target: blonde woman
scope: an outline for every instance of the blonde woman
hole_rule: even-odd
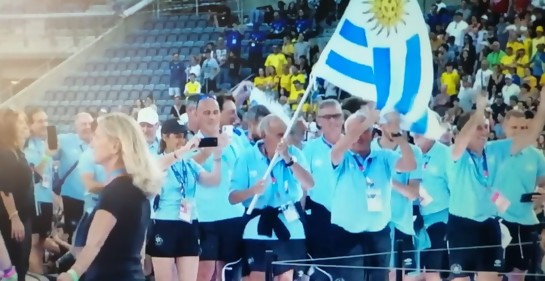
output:
[[[144,135],[136,122],[128,116],[120,113],[113,113],[99,117],[96,132],[91,144],[96,163],[103,166],[107,175],[106,184],[100,196],[95,208],[87,218],[91,222],[88,232],[84,233],[86,242],[71,269],[59,275],[57,281],[77,281],[84,273],[86,281],[145,281],[141,263],[142,256],[145,245],[146,229],[149,224],[151,208],[148,198],[157,194],[161,186],[164,176],[156,161],[150,153]]]

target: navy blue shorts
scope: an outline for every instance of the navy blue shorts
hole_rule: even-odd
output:
[[[301,239],[297,240],[278,241],[280,240],[258,240],[248,239],[244,241],[246,266],[247,267],[244,273],[253,272],[266,272],[266,267],[265,252],[268,250],[272,250],[276,256],[276,260],[281,261],[306,259],[306,241]],[[289,265],[273,265],[273,272],[276,277],[290,270],[299,270],[299,266]]]
[[[306,225],[305,231],[308,239],[306,239],[308,252],[313,258],[322,258],[330,256],[330,247],[334,246],[330,242],[331,236],[329,234],[331,230],[331,213],[322,205],[314,201],[309,197],[307,197],[305,207],[309,213],[306,217]]]
[[[154,257],[171,258],[182,257],[199,256],[200,252],[198,224],[196,221],[190,224],[184,221],[154,220],[152,227],[147,231],[151,231],[149,236],[150,238],[146,246],[146,252],[149,256]]]
[[[426,230],[430,239],[431,247],[420,252],[420,260],[421,267],[429,272],[434,272],[434,270],[440,271],[443,270],[449,270],[449,259],[448,254],[446,232],[448,226],[444,223],[440,222],[429,226]]]
[[[332,257],[355,256],[348,258],[331,259],[329,263],[335,265],[363,267],[377,267],[381,269],[370,269],[362,270],[351,268],[327,268],[326,271],[333,275],[333,279],[356,280],[365,280],[366,275],[371,280],[388,280],[389,270],[391,259],[392,242],[391,239],[391,228],[388,226],[381,230],[376,232],[368,232],[352,233],[347,231],[341,227],[333,224],[331,227],[332,251]]]
[[[532,244],[537,237],[538,225],[522,225],[515,223],[508,222],[504,220],[502,223],[507,227],[512,238],[510,245],[505,250],[505,261],[504,272],[512,272],[515,268],[521,270],[527,270],[531,268],[532,264],[531,264],[536,256],[536,252],[541,249],[534,249],[533,244]]]
[[[474,274],[472,272],[499,272],[503,269],[504,261],[503,256],[504,252],[501,246],[501,233],[499,221],[493,218],[480,222],[464,218],[449,214],[447,226],[447,237],[449,245],[449,257],[451,273],[452,277],[466,277]]]
[[[242,236],[246,222],[245,217],[239,217],[212,222],[199,222],[199,227],[200,243],[202,251],[200,256],[200,260],[207,261],[221,261],[229,263],[236,261],[242,257],[243,253],[243,247]]]

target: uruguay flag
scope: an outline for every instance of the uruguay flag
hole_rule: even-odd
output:
[[[432,53],[427,28],[417,0],[355,0],[350,2],[334,34],[326,46],[313,70],[313,76],[323,78],[355,96],[376,102],[376,107],[384,114],[396,110],[401,116],[403,129],[438,140],[444,132],[435,113],[428,108],[433,86],[433,68]]]

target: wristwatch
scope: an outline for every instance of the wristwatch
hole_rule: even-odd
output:
[[[393,138],[402,137],[402,133],[398,132],[396,133],[392,133],[391,136]]]
[[[287,167],[291,167],[293,164],[297,163],[297,161],[296,157],[294,157],[292,156],[289,161],[285,163],[286,168]]]

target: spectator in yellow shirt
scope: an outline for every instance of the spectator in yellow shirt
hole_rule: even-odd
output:
[[[291,82],[291,86],[290,93],[296,90],[295,87],[296,86],[292,83],[295,81],[299,81],[303,86],[306,82],[306,77],[304,73],[300,73],[302,72],[296,67],[298,66],[292,66],[290,69],[290,73],[292,74],[290,84]]]
[[[273,66],[268,66],[266,69],[266,74],[267,76],[265,82],[266,80],[266,89],[274,91],[277,91],[279,86],[279,83],[280,79],[276,72],[276,71]]]
[[[516,74],[520,77],[524,77],[525,73],[525,69],[529,66],[529,59],[525,52],[525,49],[519,49],[516,53],[515,60],[514,58],[514,63],[516,66]]]
[[[280,94],[287,97],[288,95],[289,97],[289,92],[291,88],[291,76],[290,71],[288,65],[284,65],[282,73],[280,76]]]
[[[457,88],[460,82],[460,79],[459,75],[457,71],[453,69],[453,64],[451,63],[447,63],[446,66],[446,70],[441,76],[441,84],[445,86],[446,88],[446,93],[450,96],[457,94]]]
[[[305,90],[302,83],[298,80],[294,80],[293,83],[293,88],[294,88],[290,93],[290,95],[288,99],[288,102],[293,110],[297,110],[296,109],[300,100],[304,94]]]
[[[506,45],[506,48],[512,48],[513,52],[515,53],[520,49],[524,49],[524,44],[519,41],[518,39],[518,35],[515,33],[511,32],[509,36],[509,40]]]
[[[524,74],[525,74],[522,79],[524,83],[526,83],[532,88],[536,88],[537,86],[537,78],[532,75],[531,72],[530,68],[525,68],[524,70]]]
[[[201,84],[197,81],[196,80],[196,74],[194,73],[190,73],[189,77],[189,81],[185,84],[184,91],[185,96],[189,96],[202,93],[201,92]]]
[[[511,68],[516,67],[515,60],[515,55],[512,47],[507,47],[506,50],[506,54],[505,56],[501,58],[500,62],[503,72],[503,74],[509,74],[509,68]]]
[[[283,65],[287,64],[287,60],[284,54],[280,52],[280,48],[277,45],[273,46],[273,53],[269,54],[266,59],[265,64],[265,66],[272,66],[276,69],[282,69]]]
[[[282,54],[283,52],[286,56],[293,57],[294,51],[295,51],[294,46],[289,36],[285,36],[283,39]]]
[[[254,79],[254,86],[262,90],[264,90],[266,86],[266,77],[265,72],[263,68],[259,68],[258,70],[258,74]]]
[[[537,46],[540,44],[545,44],[545,41],[544,30],[542,26],[538,26],[536,29],[536,34],[535,38],[532,39],[532,44],[531,57],[533,57],[536,53],[538,50]]]

